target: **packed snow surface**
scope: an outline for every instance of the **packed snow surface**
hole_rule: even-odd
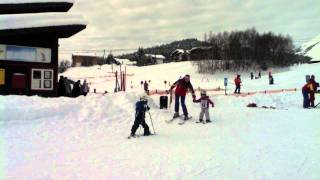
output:
[[[199,75],[190,62],[185,62],[143,67],[127,66],[127,73],[135,75],[128,77],[128,86],[132,80],[133,88],[129,87],[129,92],[111,93],[104,95],[90,93],[87,97],[71,98],[48,98],[17,96],[0,96],[0,127],[1,179],[163,179],[302,179],[315,180],[320,179],[320,132],[319,109],[302,109],[302,96],[300,90],[305,81],[304,76],[311,73],[320,76],[319,65],[303,65],[290,68],[274,74],[276,84],[272,87],[267,84],[266,71],[260,80],[249,80],[249,74],[243,73],[243,91],[256,91],[267,89],[298,88],[297,92],[270,94],[263,94],[241,97],[208,94],[215,103],[215,108],[210,109],[211,124],[196,124],[200,110],[199,104],[192,103],[191,97],[187,95],[187,106],[192,119],[181,126],[175,121],[169,125],[165,121],[173,116],[173,104],[169,110],[159,110],[159,96],[149,97],[150,112],[157,135],[127,140],[134,118],[134,104],[143,93],[140,86],[140,80],[151,80],[150,88],[166,89],[163,80],[173,81],[186,74],[190,74],[194,87],[211,88],[223,85],[223,77],[233,78],[235,74],[217,73],[213,75]],[[77,79],[83,79],[91,75],[91,86],[98,89],[111,91],[115,83],[108,79],[112,66],[105,65],[86,68],[72,68],[62,75]],[[247,103],[256,103],[260,106],[272,106],[278,109],[246,108]],[[151,119],[147,113],[146,120],[152,130]],[[229,84],[228,92],[232,93],[233,85]],[[113,70],[120,70],[115,65]]]

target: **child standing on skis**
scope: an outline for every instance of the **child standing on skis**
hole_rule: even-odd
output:
[[[148,102],[146,97],[144,96],[142,96],[138,102],[136,104],[136,111],[134,125],[132,126],[131,133],[130,137],[135,137],[136,130],[138,129],[141,124],[144,129],[144,136],[148,136],[151,135],[149,128],[145,121],[145,113],[150,110],[150,107],[148,106]]]
[[[201,111],[199,117],[199,123],[209,123],[211,122],[209,112],[209,106],[212,105],[210,106],[214,107],[214,103],[210,100],[209,96],[206,95],[206,91],[202,90],[204,91],[201,91],[201,95],[200,99],[192,101],[195,103],[201,103]],[[204,116],[206,116],[206,121],[203,120]]]

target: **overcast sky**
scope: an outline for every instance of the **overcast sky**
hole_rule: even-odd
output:
[[[260,32],[272,31],[276,33],[288,34],[292,36],[295,43],[298,45],[311,39],[320,33],[320,0],[156,0],[77,0],[70,12],[78,14],[82,14],[88,23],[87,29],[80,33],[69,39],[60,41],[60,50],[89,49],[129,49],[136,48],[140,46],[146,47],[156,45],[186,38],[197,38],[202,40],[205,32],[216,32],[247,29],[254,26]]]

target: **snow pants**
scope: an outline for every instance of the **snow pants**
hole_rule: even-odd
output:
[[[241,86],[240,85],[236,85],[236,88],[234,92],[235,93],[241,94],[240,93]]]
[[[303,97],[303,108],[309,108],[310,106],[310,101],[309,96],[307,91],[303,89],[302,91]]]
[[[185,104],[185,100],[186,96],[181,96],[177,95],[176,93],[175,98],[175,112],[178,113],[179,111],[179,103],[180,97],[181,97],[181,104],[183,112],[184,115],[187,116],[188,116],[188,112]]]
[[[210,108],[201,108],[201,111],[199,116],[199,120],[205,120],[203,119],[205,115],[206,119],[206,120],[210,120],[209,109]]]
[[[315,100],[315,92],[311,92],[310,95],[310,106],[313,107],[315,106],[315,102],[314,104]]]
[[[134,120],[134,125],[132,127],[131,131],[131,135],[135,135],[136,131],[139,127],[141,124],[144,129],[144,135],[150,135],[150,133],[149,126],[146,124],[145,119],[145,114],[143,113],[136,113],[135,122]]]

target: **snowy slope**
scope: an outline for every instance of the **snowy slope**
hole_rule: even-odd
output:
[[[160,90],[168,89],[168,85],[165,86],[164,81],[170,82],[171,84],[177,80],[180,76],[184,76],[186,74],[190,74],[193,85],[196,88],[211,88],[224,87],[224,78],[227,77],[230,83],[228,87],[230,93],[234,89],[233,80],[236,74],[232,73],[217,73],[213,75],[208,75],[198,74],[196,67],[192,65],[192,62],[181,62],[179,63],[170,63],[166,64],[149,66],[147,67],[127,66],[127,74],[129,75],[127,81],[128,90],[130,91],[131,81],[134,89],[141,87],[139,82],[147,80],[147,81],[151,80],[150,87],[149,89],[162,89]],[[285,70],[280,71],[276,69],[270,69],[270,71],[274,72],[275,85],[271,86],[268,85],[268,78],[267,76],[268,72],[262,72],[262,78],[257,80],[252,81],[249,79],[250,73],[239,73],[242,75],[243,87],[243,91],[247,92],[256,91],[279,89],[298,88],[299,90],[305,81],[305,75],[313,74],[320,78],[319,65],[303,65],[299,66],[294,66]],[[112,66],[108,65],[105,65],[100,68],[99,66],[89,67],[82,67],[72,68],[62,74],[74,80],[82,80],[86,79],[91,85],[91,92],[95,87],[99,93],[105,91],[112,92],[115,87],[115,81],[114,74],[112,73]],[[113,72],[120,71],[120,66],[113,66]],[[254,75],[258,75],[256,71]],[[124,68],[122,65],[122,71]]]
[[[1,116],[0,137],[1,168],[0,179],[145,179],[271,179],[275,180],[292,179],[301,179],[316,180],[320,178],[320,157],[319,153],[320,145],[319,141],[320,135],[319,110],[305,110],[301,108],[302,99],[300,91],[291,93],[269,94],[262,94],[244,97],[222,96],[211,96],[215,103],[216,107],[210,110],[211,118],[214,122],[206,125],[195,123],[199,112],[199,105],[191,103],[191,97],[187,96],[187,105],[190,113],[194,118],[181,127],[175,122],[168,124],[164,122],[172,116],[172,110],[160,110],[158,104],[159,96],[152,96],[149,100],[153,121],[158,135],[129,140],[125,138],[129,134],[134,118],[134,103],[142,94],[139,81],[147,78],[152,80],[151,86],[155,88],[164,88],[162,83],[164,79],[174,81],[181,75],[190,74],[194,86],[212,87],[222,83],[221,77],[229,76],[233,78],[233,74],[226,75],[221,73],[208,77],[209,83],[202,82],[204,75],[197,74],[191,64],[187,62],[160,65],[141,68],[130,66],[127,71],[136,75],[130,77],[135,87],[126,93],[100,95],[90,94],[86,97],[80,97],[76,99],[65,98],[47,99],[36,97],[0,96],[0,110]],[[295,87],[300,88],[304,81],[304,73],[313,73],[320,77],[319,65],[304,65],[290,68],[290,70],[275,74],[276,86],[267,86],[265,75],[261,80],[251,81],[244,77],[244,90],[251,91],[266,89],[276,89],[284,87]],[[102,81],[101,85],[92,83],[97,88],[113,88],[114,83],[103,82],[105,76],[111,67],[104,65],[100,71],[96,67],[71,69],[64,74],[78,79],[87,76],[93,76],[93,82]],[[275,110],[265,109],[251,109],[244,107],[253,101],[259,105],[274,106],[279,108]],[[150,119],[147,115],[147,123],[151,126]]]
[[[302,45],[302,50],[305,54],[306,55],[310,57],[314,60],[320,60],[320,35],[319,35],[310,41]]]

